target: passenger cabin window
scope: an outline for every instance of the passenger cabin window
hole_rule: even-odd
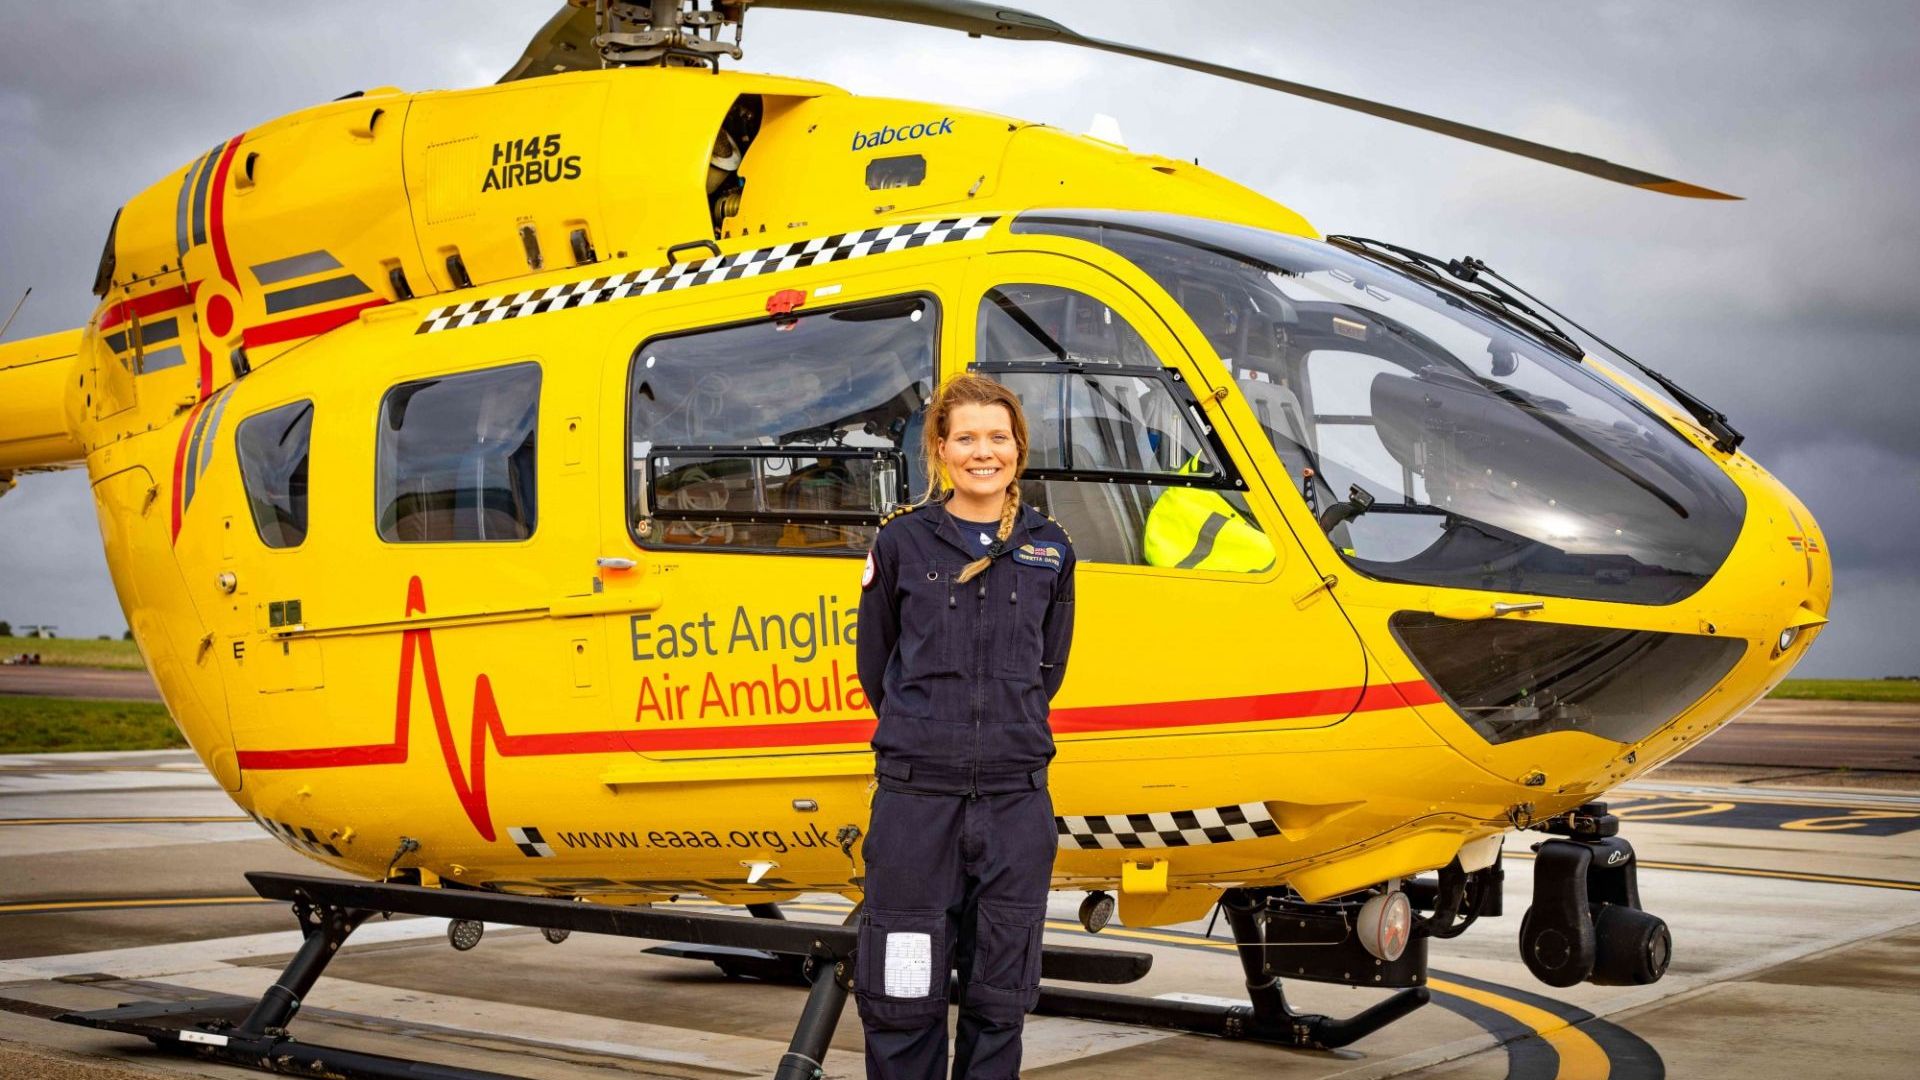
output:
[[[246,418],[236,429],[236,448],[243,484],[258,537],[268,548],[280,549],[297,547],[304,541],[308,526],[308,469],[313,406],[311,401],[298,401]]]
[[[537,522],[535,458],[541,372],[537,364],[523,363],[492,369],[407,382],[389,389],[381,405],[377,447],[376,496],[379,535],[389,542],[521,541],[533,536]]]
[[[1098,299],[1067,288],[1011,283],[990,290],[980,304],[975,368],[1005,383],[1020,397],[1029,422],[1029,465],[1021,485],[1022,497],[1058,519],[1074,538],[1076,553],[1084,561],[1257,573],[1274,565],[1274,548],[1254,519],[1180,375],[1164,365],[1142,336],[1121,316]]]
[[[930,297],[912,295],[651,339],[636,349],[629,378],[630,518],[636,539],[645,545],[832,553],[865,551],[883,514],[912,496],[911,477],[924,471],[918,448],[927,404],[936,378],[937,306]]]

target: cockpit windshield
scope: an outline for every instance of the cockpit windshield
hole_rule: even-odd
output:
[[[1077,237],[1107,247],[1138,265],[1175,299],[1211,343],[1300,492],[1349,563],[1372,577],[1423,584],[1651,604],[1676,602],[1700,588],[1726,558],[1745,517],[1743,494],[1706,457],[1640,403],[1518,322],[1505,320],[1441,285],[1318,241],[1192,218],[1146,213],[1043,211],[1020,216],[1012,230]]]

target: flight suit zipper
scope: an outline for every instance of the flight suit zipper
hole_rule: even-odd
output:
[[[978,796],[978,777],[981,752],[984,700],[988,668],[987,599],[988,591],[986,581],[993,569],[991,563],[978,579],[976,614],[974,630],[974,676],[972,680],[972,710],[975,729],[975,737],[971,765],[970,798]]]

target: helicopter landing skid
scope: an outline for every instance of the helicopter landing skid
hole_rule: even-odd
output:
[[[1156,1027],[1321,1051],[1346,1046],[1408,1015],[1428,1002],[1424,940],[1393,962],[1376,962],[1363,954],[1346,929],[1337,941],[1312,944],[1311,919],[1282,918],[1259,893],[1231,888],[1219,906],[1234,936],[1250,1000],[1244,1005],[1219,1005],[1043,987],[1037,1013]],[[1313,980],[1364,984],[1341,971],[1372,971],[1372,985],[1401,987],[1396,993],[1350,1017],[1296,1013],[1286,1002],[1279,969]]]
[[[623,936],[798,957],[810,989],[788,1049],[773,1073],[775,1080],[814,1080],[846,1001],[856,937],[854,927],[646,908],[627,908],[462,889],[436,888],[258,872],[245,875],[260,897],[291,902],[305,940],[278,979],[257,1002],[230,996],[187,1002],[131,1002],[113,1009],[63,1014],[56,1020],[141,1036],[165,1049],[268,1072],[375,1080],[515,1080],[506,1075],[304,1043],[286,1030],[329,961],[358,926],[374,914],[411,914]],[[1048,945],[1043,952],[1043,975],[1076,982],[1116,984],[1134,982],[1147,974],[1152,958],[1146,954]]]
[[[1035,1010],[1037,1014],[1140,1026],[1324,1051],[1346,1046],[1410,1014],[1430,1000],[1426,979],[1426,942],[1420,934],[1395,961],[1382,961],[1365,954],[1339,904],[1274,906],[1266,892],[1232,889],[1223,898],[1222,909],[1237,944],[1250,998],[1246,1004],[1223,1005],[1043,986]],[[1280,974],[1309,980],[1397,989],[1397,993],[1347,1018],[1294,1012],[1286,1001]],[[794,982],[790,965],[805,958],[706,946],[662,946],[647,950],[656,954],[713,962],[729,978],[754,978],[771,983]],[[1048,978],[1058,978],[1051,966],[1042,971]],[[960,991],[957,980],[949,994],[956,999]],[[1433,896],[1424,896],[1426,907],[1433,907]]]
[[[776,984],[800,986],[809,984],[806,956],[720,946],[670,944],[652,947],[646,950],[649,954],[711,961],[729,978],[750,979]],[[754,918],[784,921],[785,915],[775,902],[747,904],[748,913]],[[854,926],[863,907],[857,904],[840,925]]]

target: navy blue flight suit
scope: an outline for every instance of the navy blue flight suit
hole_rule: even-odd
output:
[[[1024,1016],[1038,1001],[1042,928],[1057,837],[1045,773],[1054,751],[1048,720],[1050,701],[1064,678],[1073,626],[1075,557],[1064,529],[1026,505],[987,569],[965,584],[955,579],[979,549],[945,508],[936,504],[890,517],[876,537],[863,580],[857,639],[858,676],[879,720],[873,741],[878,787],[863,848],[866,904],[860,926],[855,985],[870,1078],[933,1080],[946,1068],[948,972],[958,966],[961,999],[952,1076],[992,1080],[1017,1078]]]

